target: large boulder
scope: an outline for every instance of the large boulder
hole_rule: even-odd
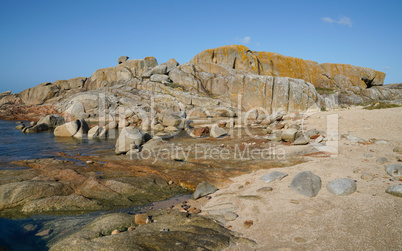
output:
[[[344,196],[349,195],[355,192],[357,188],[356,187],[356,183],[354,180],[346,178],[338,178],[340,179],[336,179],[330,182],[326,185],[327,190],[333,194],[337,195],[338,196]]]
[[[86,137],[90,128],[84,119],[79,119],[81,120],[78,120],[66,123],[60,126],[57,126],[54,131],[54,135],[57,137],[74,137],[79,138]]]
[[[193,199],[197,199],[202,197],[213,193],[217,191],[218,189],[214,186],[207,182],[202,182],[197,186],[196,190],[193,194],[192,197]]]
[[[117,60],[119,65],[120,64],[121,64],[127,61],[129,58],[128,56],[120,56]]]
[[[304,171],[297,174],[292,181],[290,185],[290,188],[296,192],[303,195],[310,197],[314,197],[317,195],[321,188],[322,183],[320,177],[316,175],[309,171]]]
[[[60,89],[58,86],[48,82],[46,82],[34,87],[25,90],[21,92],[21,97],[25,104],[28,105],[39,105],[44,103],[45,101],[50,99],[54,97],[59,93]]]
[[[183,128],[185,124],[185,119],[178,113],[173,112],[169,110],[164,110],[161,115],[162,125],[167,126],[171,126],[179,128]]]
[[[79,121],[78,119],[79,124],[79,128],[77,132],[72,136],[76,138],[81,138],[87,136],[88,133],[90,129],[88,125],[84,119],[80,119]]]
[[[37,124],[33,126],[25,127],[22,129],[22,132],[27,133],[36,133],[43,132],[49,130],[49,126],[47,124],[43,123],[39,124]]]
[[[123,128],[116,142],[115,149],[116,154],[124,154],[126,153],[132,149],[138,149],[144,142],[144,134],[140,128],[134,127],[126,127],[124,128]]]
[[[48,115],[44,117],[43,117],[39,120],[37,124],[45,124],[50,128],[54,128],[58,126],[63,125],[65,122],[64,118],[60,115],[54,114],[50,115]]]

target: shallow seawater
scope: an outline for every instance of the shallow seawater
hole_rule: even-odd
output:
[[[149,210],[150,205],[154,208],[166,208],[172,205],[188,199],[190,195],[181,195],[162,202],[155,202],[145,206],[135,207],[110,211],[104,211],[92,212],[79,215],[36,215],[28,218],[16,219],[12,219],[0,218],[0,251],[4,248],[7,250],[47,250],[52,243],[63,237],[80,229],[97,217],[107,213],[116,212],[122,212],[133,214]],[[78,155],[93,155],[98,152],[113,151],[115,145],[116,137],[102,140],[94,139],[56,138],[52,131],[29,134],[25,134],[15,128],[18,124],[14,121],[8,121],[0,120],[0,170],[11,169],[26,169],[27,167],[14,166],[11,162],[18,160],[46,158],[69,159],[57,153],[62,153],[68,156]],[[71,159],[78,165],[85,165],[85,162],[75,159]],[[48,230],[51,232],[47,235],[41,236],[37,236],[37,234]],[[113,135],[118,135],[117,130]]]
[[[23,133],[15,128],[18,124],[14,121],[10,121],[0,120],[0,170],[10,168],[10,162],[17,160],[45,158],[62,158],[56,153],[61,152],[71,155],[79,153],[82,155],[90,154],[96,150],[105,150],[114,149],[115,139],[86,139],[64,138],[56,138],[52,131],[28,134]]]
[[[88,213],[80,215],[61,215],[56,216],[52,215],[38,215],[27,218],[15,220],[0,218],[0,250],[4,247],[8,250],[14,250],[18,251],[22,250],[26,251],[41,250],[48,250],[51,245],[64,237],[81,229],[96,218],[104,214],[120,212],[134,215],[138,213],[143,213],[147,211],[151,208],[156,209],[168,208],[172,205],[175,205],[189,199],[190,195],[186,194],[187,195],[179,195],[164,201],[151,203],[150,205],[128,208],[109,211],[100,211]],[[49,234],[44,236],[36,236],[44,231],[49,231]]]

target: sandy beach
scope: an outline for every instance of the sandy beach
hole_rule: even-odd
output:
[[[400,184],[402,180],[390,176],[385,172],[383,164],[376,163],[378,158],[387,158],[386,164],[397,164],[396,153],[392,151],[402,143],[402,108],[371,110],[355,109],[317,113],[310,116],[305,122],[308,129],[314,128],[326,131],[326,115],[339,114],[339,134],[349,133],[363,139],[381,139],[387,142],[370,143],[366,144],[354,143],[344,138],[339,141],[339,154],[331,157],[306,157],[308,161],[295,166],[265,170],[261,170],[234,178],[231,185],[214,193],[202,209],[204,214],[221,214],[228,211],[236,213],[238,217],[232,221],[226,221],[225,226],[247,238],[257,241],[256,250],[399,250],[402,246],[402,202],[401,198],[385,193],[387,187]],[[322,187],[316,197],[307,197],[294,192],[289,186],[294,176],[302,171],[309,171],[321,177]],[[349,196],[337,196],[331,193],[325,188],[326,184],[337,178],[349,178],[356,181],[357,191]],[[267,184],[261,177],[273,171],[289,174],[284,179]],[[228,250],[247,250],[251,247],[237,245]],[[373,180],[367,181],[360,177],[365,173],[375,176]],[[288,153],[303,146],[285,147]],[[273,188],[264,191],[258,190],[265,187]]]

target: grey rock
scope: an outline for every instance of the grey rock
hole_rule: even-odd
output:
[[[282,136],[280,132],[275,132],[271,134],[266,138],[271,141],[278,142],[282,140]]]
[[[82,138],[86,136],[87,136],[89,129],[90,129],[88,125],[84,119],[79,119],[81,120],[78,120],[79,125],[79,129],[78,130],[73,136],[73,137],[78,138]]]
[[[394,177],[402,177],[402,163],[396,163],[398,164],[386,165],[385,166],[385,171],[390,175]]]
[[[296,192],[303,195],[310,197],[314,197],[317,195],[321,188],[322,183],[320,177],[316,175],[309,171],[304,171],[297,174],[292,181],[290,185],[290,188]]]
[[[340,179],[336,179],[330,182],[326,185],[327,190],[333,194],[337,195],[338,196],[344,196],[349,195],[355,192],[357,188],[356,187],[356,183],[354,180],[346,178],[338,178]]]
[[[222,128],[217,126],[213,126],[211,129],[210,134],[212,137],[217,138],[227,135],[227,131],[226,130]]]
[[[393,150],[393,152],[402,153],[402,146],[397,146],[399,147],[395,147]]]
[[[297,134],[297,129],[291,128],[293,129],[287,129],[282,131],[282,135],[281,136],[282,140],[288,142],[293,141],[295,140],[296,132]]]
[[[15,128],[15,129],[22,130],[26,127],[25,126],[24,124],[20,124],[19,126],[18,124]]]
[[[207,182],[202,182],[197,186],[196,190],[193,194],[192,197],[193,199],[197,199],[213,193],[217,191],[218,189],[214,186]]]
[[[292,124],[288,127],[290,129],[294,129],[299,130],[300,128],[300,126],[296,124]]]
[[[43,117],[39,120],[37,124],[43,124],[41,123],[47,124],[49,128],[56,128],[56,127],[64,124],[65,122],[64,118],[60,115],[48,115],[44,117]]]
[[[351,135],[347,135],[349,136],[346,136],[346,139],[353,143],[367,143],[367,141],[356,136]]]
[[[301,135],[301,136],[297,138],[294,142],[294,145],[305,145],[309,143],[310,138],[305,135]]]
[[[402,185],[393,185],[395,186],[391,186],[386,189],[386,193],[388,193],[395,196],[400,197],[402,198]]]
[[[74,102],[66,111],[66,113],[71,114],[69,115],[75,116],[81,113],[85,113],[85,109],[82,103],[80,102]]]
[[[128,152],[129,150],[138,148],[143,144],[144,140],[144,135],[141,129],[140,129],[136,127],[125,127],[120,133],[120,134],[116,142],[115,149],[116,154],[123,154]]]
[[[231,231],[222,227],[220,224],[213,220],[196,215],[189,217],[184,213],[174,210],[159,210],[146,213],[155,221],[150,224],[139,225],[134,231],[125,231],[130,227],[135,226],[133,216],[128,214],[108,214],[98,218],[80,230],[53,243],[50,249],[51,251],[58,250],[225,250],[232,244],[240,244],[244,246],[248,249],[255,249],[255,242],[239,237],[235,237]],[[119,230],[119,234],[111,234],[115,230]]]
[[[308,137],[312,137],[311,136],[319,134],[319,131],[314,128],[315,129],[311,129],[306,132],[306,136]]]
[[[179,64],[176,60],[172,58],[173,59],[171,59],[161,65],[166,65],[167,67],[167,72],[169,73],[170,71],[178,66],[179,66]]]
[[[101,133],[103,129],[103,128],[97,125],[95,126],[88,131],[88,138],[97,138]]]
[[[129,58],[128,56],[121,56],[117,59],[118,63],[118,64],[122,64],[122,63],[127,61]]]
[[[288,174],[275,171],[270,173],[269,173],[265,175],[262,178],[261,176],[261,180],[263,180],[267,182],[268,183],[278,180],[282,180],[284,177],[288,176]]]
[[[273,188],[271,187],[263,187],[259,189],[258,188],[257,192],[268,192],[273,191]]]
[[[156,82],[163,83],[167,83],[171,82],[169,76],[165,75],[157,74],[153,75],[150,78],[151,81]]]
[[[376,161],[376,163],[381,165],[387,163],[388,161],[388,159],[383,157],[382,158],[378,158]]]
[[[57,126],[54,131],[54,135],[57,137],[71,137],[75,135],[79,129],[80,128],[80,124],[79,120],[74,121],[70,122],[64,124],[60,126]]]
[[[151,74],[153,75],[158,74],[164,75],[167,74],[167,66],[162,64],[157,66],[156,66],[151,70]]]
[[[38,124],[34,126],[32,126],[26,127],[22,129],[22,132],[27,133],[36,133],[43,132],[49,130],[49,128],[47,124],[41,123],[43,124]]]

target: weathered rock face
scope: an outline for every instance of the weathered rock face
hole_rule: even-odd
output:
[[[385,77],[385,73],[364,67],[360,67],[344,64],[336,64],[326,63],[321,65],[316,62],[293,57],[284,56],[276,53],[268,52],[255,52],[242,45],[231,45],[203,51],[195,56],[190,62],[195,65],[205,64],[209,64],[209,70],[203,69],[207,72],[215,73],[220,71],[221,67],[216,65],[225,66],[238,71],[259,75],[282,77],[288,77],[298,79],[302,79],[307,82],[311,83],[316,87],[345,89],[350,86],[356,86],[362,89],[373,86],[378,86],[382,85]]]
[[[63,125],[65,122],[64,118],[60,115],[54,114],[56,115],[48,115],[44,117],[43,117],[39,120],[37,124],[42,124],[42,123],[46,124],[49,128],[54,128],[58,126]]]
[[[127,152],[131,149],[139,148],[143,143],[144,141],[144,135],[140,128],[133,127],[125,127],[121,132],[116,142],[116,147],[115,152],[118,154],[126,153]]]
[[[109,214],[99,217],[79,231],[70,235],[63,239],[59,240],[51,246],[50,250],[154,250],[223,250],[232,244],[241,243],[248,249],[252,249],[256,246],[254,241],[239,237],[236,237],[234,233],[218,224],[216,221],[195,215],[188,216],[175,210],[161,210],[148,213],[154,222],[147,224],[142,224],[138,226],[134,221],[134,217],[131,215],[120,213]],[[134,230],[128,230],[134,226],[138,227]],[[118,230],[119,233],[113,234],[113,230]]]
[[[86,78],[82,77],[77,77],[79,78],[75,78],[68,80],[59,80],[53,83],[46,82],[39,85],[25,90],[21,92],[21,97],[23,101],[26,105],[38,105],[42,104],[46,101],[54,97],[56,97],[64,93],[69,90],[81,90],[84,86]]]
[[[99,70],[95,71],[85,84],[86,90],[93,90],[102,87],[110,86],[114,81],[125,80],[131,80],[136,77],[138,77],[143,73],[149,70],[158,65],[157,60],[153,57],[147,57],[141,60],[139,59],[128,60],[122,63],[115,67],[104,68]]]

